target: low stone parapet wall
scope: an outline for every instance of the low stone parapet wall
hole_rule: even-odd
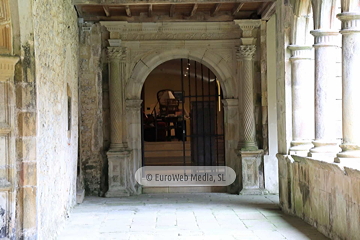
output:
[[[355,166],[357,160],[354,159],[354,164],[350,165],[339,164],[330,162],[322,161],[306,157],[284,155],[278,154],[279,166],[280,204],[284,212],[296,215],[317,228],[320,232],[333,239],[359,239],[360,233],[360,170],[358,166]]]

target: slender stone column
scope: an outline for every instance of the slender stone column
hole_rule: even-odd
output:
[[[335,162],[340,162],[340,158],[360,158],[360,113],[359,109],[360,99],[360,78],[359,80],[360,72],[360,11],[356,12],[343,12],[337,16],[342,22],[342,29],[340,32],[342,35],[342,111],[342,120],[343,142],[340,146],[343,152],[337,154],[337,158],[335,158]]]
[[[255,117],[254,112],[254,84],[253,80],[254,76],[253,60],[256,50],[256,45],[241,45],[239,49],[239,55],[243,61],[241,71],[242,83],[242,92],[243,118],[243,129],[244,133],[243,137],[243,141],[241,144],[241,149],[250,151],[259,149],[258,148],[256,141]]]
[[[109,67],[109,75],[110,80],[109,85],[110,115],[111,125],[111,140],[110,151],[119,151],[127,149],[126,137],[124,127],[124,116],[125,112],[124,101],[124,93],[125,89],[124,85],[125,79],[125,64],[126,48],[122,47],[108,47]]]
[[[125,101],[124,97],[125,89],[125,81],[126,71],[125,66],[126,48],[122,47],[108,47],[109,67],[109,87],[110,109],[111,131],[111,142],[109,151],[107,153],[109,167],[108,171],[109,181],[109,189],[105,197],[118,197],[130,195],[129,186],[129,163],[130,151],[128,148],[126,140],[126,133],[125,129],[126,125],[125,116]]]
[[[338,33],[334,31],[327,31],[319,29],[311,31],[311,33],[315,38],[315,42],[314,46],[315,50],[315,142],[313,140],[314,148],[310,149],[309,156],[322,158],[325,157],[334,157],[339,151],[338,143],[337,143],[335,133],[336,128],[335,123],[334,109],[335,103],[335,85],[336,72],[335,74],[336,64],[334,56],[336,55],[336,47],[335,40]]]
[[[290,154],[294,154],[298,155],[307,156],[309,149],[313,147],[312,143],[311,143],[314,138],[314,72],[313,63],[311,55],[312,46],[306,46],[292,45],[288,47],[292,52],[291,62],[292,86],[292,139],[290,151]]]

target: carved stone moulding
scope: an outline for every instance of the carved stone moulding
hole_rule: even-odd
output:
[[[100,22],[101,25],[105,26],[110,33],[112,39],[118,38],[126,41],[153,40],[211,40],[234,39],[240,39],[240,32],[233,22],[205,23],[131,23],[115,21],[113,22],[108,22]]]
[[[0,81],[4,81],[14,76],[15,66],[19,59],[18,57],[8,57],[0,56]]]

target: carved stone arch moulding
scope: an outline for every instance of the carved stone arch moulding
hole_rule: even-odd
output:
[[[135,65],[129,75],[130,76],[126,88],[127,99],[131,99],[140,98],[141,90],[144,83],[148,75],[159,65],[167,61],[175,59],[186,58],[196,61],[203,64],[211,70],[216,75],[220,82],[223,92],[225,98],[232,98],[236,96],[235,87],[235,81],[233,72],[235,71],[232,67],[232,63],[227,61],[215,52],[208,49],[175,49],[170,50],[166,49],[162,50],[154,51],[149,55],[147,54],[136,62],[131,64]],[[234,54],[229,49],[229,54]]]

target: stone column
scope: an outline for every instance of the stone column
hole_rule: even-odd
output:
[[[109,67],[109,91],[110,109],[111,131],[111,140],[110,151],[119,151],[127,149],[126,137],[124,129],[124,123],[125,105],[124,101],[125,83],[125,68],[126,64],[125,60],[126,54],[126,48],[122,47],[108,47]]]
[[[334,112],[335,100],[335,91],[336,65],[335,58],[337,45],[335,43],[338,32],[318,29],[310,32],[315,38],[315,42],[314,46],[315,50],[315,141],[313,141],[314,148],[310,149],[309,156],[321,158],[326,157],[334,157],[339,151],[339,149],[335,134],[336,129]]]
[[[355,12],[343,12],[337,16],[342,22],[342,29],[340,32],[342,35],[342,108],[342,121],[343,141],[341,145],[342,152],[338,153],[335,162],[340,162],[340,159],[345,158],[360,158],[360,113],[359,109],[360,99],[360,80],[359,82],[360,71],[360,9],[353,9]],[[351,9],[343,9],[343,10],[348,11]],[[355,4],[356,7],[357,0]]]
[[[244,134],[243,137],[243,141],[241,144],[241,149],[250,151],[259,149],[258,148],[256,141],[255,114],[254,116],[254,73],[254,66],[253,60],[256,50],[256,45],[241,45],[239,48],[239,55],[242,60],[241,76],[242,80],[242,91],[240,94],[242,97],[243,117],[242,122]]]
[[[125,60],[126,54],[126,48],[122,47],[108,47],[109,67],[109,98],[110,102],[111,140],[110,148],[107,153],[109,168],[109,189],[105,197],[115,197],[128,196],[129,192],[127,188],[129,171],[128,168],[130,152],[127,146],[125,128],[126,124],[125,119],[125,101],[124,96],[125,90],[126,64]]]
[[[236,174],[236,180],[230,185],[227,188],[228,193],[237,194],[241,189],[241,180],[242,182],[241,173],[241,165],[239,160],[234,149],[237,149],[238,145],[239,133],[239,103],[238,99],[224,99],[222,100],[224,112],[224,122],[225,144],[225,158],[226,165],[234,170]]]
[[[241,64],[239,80],[242,84],[238,95],[241,96],[242,112],[242,135],[242,140],[239,144],[240,150],[237,152],[241,160],[242,178],[242,189],[239,194],[263,194],[266,190],[264,189],[263,162],[263,150],[259,150],[257,144],[256,137],[255,118],[255,114],[254,110],[255,106],[254,97],[254,59],[256,52],[257,35],[262,21],[256,20],[236,20],[235,22],[237,23],[242,31],[241,36],[241,44],[239,48],[237,54]]]
[[[313,66],[311,46],[306,46],[292,45],[288,47],[292,52],[291,63],[292,85],[292,138],[290,151],[290,155],[297,154],[295,155],[307,156],[308,152],[313,146],[311,142],[314,138],[314,70]]]

